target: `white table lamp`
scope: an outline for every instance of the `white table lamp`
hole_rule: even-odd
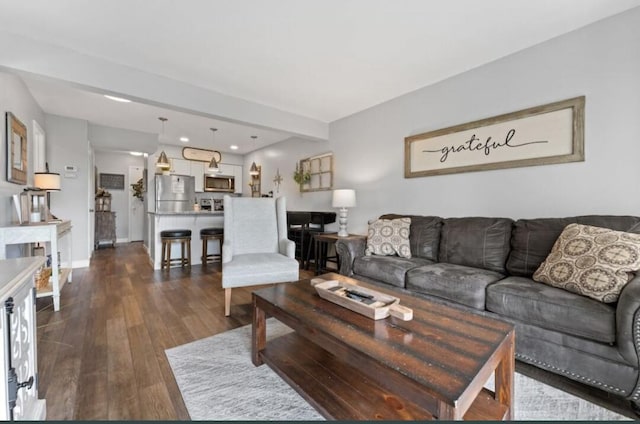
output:
[[[47,193],[47,210],[46,214],[45,221],[56,218],[50,213],[50,191],[61,191],[61,183],[60,174],[58,173],[49,172],[48,162],[46,165],[46,172],[38,172],[34,173],[34,186]]]
[[[349,235],[347,229],[347,216],[348,212],[347,208],[356,207],[356,200],[355,191],[351,189],[340,189],[333,191],[332,206],[335,207],[340,208],[339,219],[339,228],[338,237],[345,237]]]

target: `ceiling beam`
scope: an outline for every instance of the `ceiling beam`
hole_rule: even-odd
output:
[[[42,76],[73,85],[86,90],[104,94],[108,93],[125,97],[138,102],[255,127],[287,132],[293,135],[312,140],[328,140],[328,123],[231,96],[169,78],[111,62],[55,45],[0,31],[0,67]]]

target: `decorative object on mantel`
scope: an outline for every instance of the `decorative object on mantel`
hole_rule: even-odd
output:
[[[28,157],[27,148],[27,130],[24,124],[10,112],[6,112],[6,150],[7,154],[6,159],[7,181],[13,183],[27,185],[27,173],[28,169],[27,162]]]
[[[407,178],[455,173],[584,161],[584,118],[585,96],[561,101],[416,135],[405,138],[404,149],[405,154],[404,169]]]
[[[217,162],[216,157],[213,153],[210,161],[208,165],[207,172],[210,174],[215,174],[219,172],[220,170],[219,171],[218,160]],[[212,132],[212,138],[213,144],[215,147],[215,133],[217,130],[217,128],[209,128]],[[183,150],[183,154],[184,156],[184,152]]]
[[[356,200],[355,191],[351,189],[341,189],[333,191],[332,202],[332,206],[335,207],[340,208],[339,217],[339,228],[338,237],[346,237],[349,235],[347,229],[347,218],[348,212],[347,208],[356,207]]]
[[[296,170],[294,173],[294,179],[300,187],[300,192],[326,191],[333,189],[333,153],[326,153],[322,154],[300,160],[299,164],[296,164]]]
[[[160,155],[156,164],[156,167],[159,168],[164,171],[168,171],[171,167],[171,165],[167,157],[165,152],[161,151]],[[160,137],[162,140],[164,137],[164,125],[165,123],[168,119],[164,117],[160,117],[158,118],[162,123],[162,133]]]
[[[144,201],[143,188],[143,178],[141,178],[135,183],[130,185],[133,191],[133,196],[139,199],[140,201]]]
[[[251,176],[255,176],[259,174],[258,168],[254,160],[251,165],[249,173]],[[253,139],[254,143],[254,149],[255,147],[255,142],[257,138],[257,136],[253,135],[250,137]]]

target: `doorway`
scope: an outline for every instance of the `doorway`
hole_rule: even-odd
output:
[[[129,209],[129,242],[139,241],[143,241],[144,235],[144,221],[145,209],[143,200],[134,196],[134,190],[129,190],[130,193],[128,197]],[[129,166],[129,185],[134,184],[143,178],[144,167],[140,166]]]

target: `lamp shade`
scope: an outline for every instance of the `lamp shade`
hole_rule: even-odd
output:
[[[253,162],[250,168],[249,174],[252,176],[256,176],[259,175],[259,171],[257,166],[255,162]]]
[[[208,165],[207,170],[208,173],[213,174],[219,172],[219,166],[216,160],[215,161],[215,157],[212,157],[212,158]]]
[[[169,169],[172,167],[171,166],[166,155],[164,151],[162,151],[160,155],[156,164],[157,167],[161,169]]]
[[[339,189],[339,190],[333,190],[332,206],[340,208],[348,208],[356,206],[356,201],[355,190],[351,189]]]
[[[42,172],[40,173],[34,173],[34,186],[42,190],[49,191],[60,191],[61,185],[60,174],[56,173]]]

